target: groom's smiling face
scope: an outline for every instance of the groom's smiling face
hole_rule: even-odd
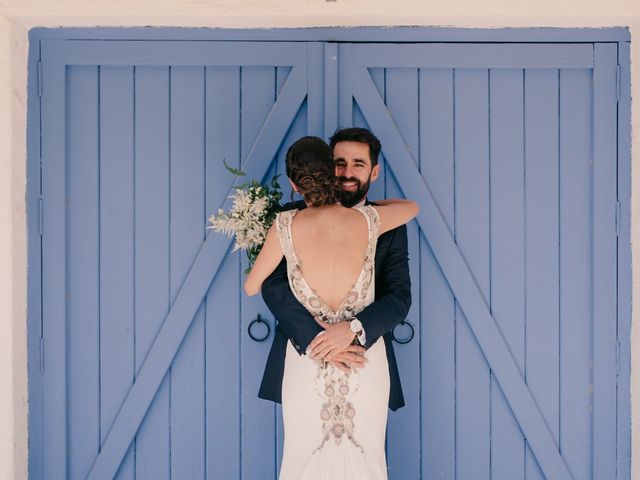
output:
[[[369,145],[365,143],[350,141],[337,142],[333,150],[336,174],[342,186],[342,193],[341,202],[344,206],[351,207],[363,200],[366,196],[371,182],[376,180],[379,174],[380,169],[379,165],[373,166],[370,157]]]

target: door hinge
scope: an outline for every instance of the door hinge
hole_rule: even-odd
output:
[[[621,85],[621,66],[618,64],[616,67],[616,101],[620,101]]]
[[[44,373],[44,342],[43,337],[40,337],[39,349],[40,373]]]
[[[42,98],[42,62],[39,60],[37,64],[37,86],[38,96]]]
[[[44,216],[43,207],[43,198],[39,196],[38,201],[38,231],[40,236],[44,235],[43,234],[43,214]]]
[[[619,236],[620,213],[620,202],[616,200],[615,217],[615,226],[616,236]]]

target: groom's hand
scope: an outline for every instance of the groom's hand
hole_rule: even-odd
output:
[[[351,330],[347,321],[332,324],[323,323],[323,327],[325,328],[325,332],[318,336],[309,344],[309,356],[313,359],[323,359],[326,361],[330,361],[336,356],[344,351],[351,345],[355,335]]]
[[[363,347],[355,345],[350,345],[347,349],[333,357],[334,358],[328,362],[346,373],[350,373],[352,369],[363,368],[368,361],[368,360],[364,355],[365,350]]]

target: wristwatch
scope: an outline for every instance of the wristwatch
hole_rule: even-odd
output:
[[[353,338],[352,344],[358,345],[362,346],[359,340],[360,335],[362,334],[363,328],[361,321],[354,317],[349,322],[350,329],[355,335],[354,340]]]

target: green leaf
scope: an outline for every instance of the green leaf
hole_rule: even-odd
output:
[[[226,169],[231,173],[237,176],[246,176],[246,173],[245,173],[238,169],[232,167],[228,165],[225,158],[223,158],[223,163]]]
[[[272,178],[271,183],[272,188],[276,189],[280,189],[281,188],[277,180],[281,175],[282,174],[277,174]]]

